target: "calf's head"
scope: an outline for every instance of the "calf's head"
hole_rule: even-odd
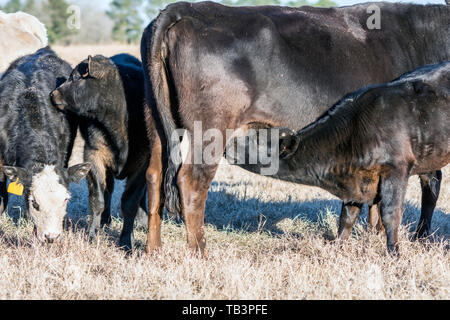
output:
[[[280,128],[279,131],[279,153],[280,159],[286,160],[291,158],[297,151],[300,143],[300,139],[298,137],[295,132],[288,128]]]
[[[102,56],[97,56],[93,57],[89,56],[89,58],[83,61],[74,68],[68,80],[52,92],[51,91],[50,97],[54,105],[61,110],[67,109],[80,115],[88,117],[97,115],[108,111],[101,106],[110,106],[115,102],[110,93],[114,95],[121,90],[114,87],[121,84],[120,77],[116,65],[109,59]]]
[[[69,186],[71,182],[79,183],[88,173],[91,167],[91,163],[85,163],[73,166],[68,169],[56,167],[52,165],[36,164],[31,171],[18,167],[3,166],[3,171],[8,178],[12,181],[17,181],[24,186],[24,193],[29,211],[35,226],[35,234],[41,242],[52,242],[59,238],[62,232],[63,220],[66,214],[67,205],[70,198]]]

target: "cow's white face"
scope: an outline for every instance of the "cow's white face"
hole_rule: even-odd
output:
[[[61,177],[56,172],[54,166],[45,166],[43,170],[36,174],[32,178],[28,200],[29,210],[31,216],[35,224],[35,230],[37,238],[43,242],[47,241],[52,242],[59,238],[62,232],[63,219],[66,213],[67,205],[70,198],[70,193],[67,186],[63,185]]]
[[[54,165],[35,165],[31,171],[20,167],[3,166],[1,169],[10,181],[17,181],[24,186],[29,212],[35,225],[35,234],[41,242],[53,242],[61,236],[63,224],[63,220],[66,214],[67,205],[70,198],[69,185],[73,182],[79,183],[87,175],[91,168],[91,163],[81,163],[68,168],[55,167]]]

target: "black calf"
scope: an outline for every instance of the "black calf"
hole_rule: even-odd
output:
[[[121,54],[108,58],[101,56],[90,57],[79,64],[73,71],[69,79],[51,94],[53,103],[61,109],[67,109],[81,116],[80,125],[82,135],[86,141],[84,153],[85,160],[94,164],[87,178],[90,193],[89,198],[91,217],[89,232],[94,237],[99,227],[109,224],[111,220],[110,213],[111,196],[114,189],[114,178],[127,180],[125,190],[122,196],[122,213],[124,217],[124,226],[120,241],[120,245],[129,249],[132,245],[133,224],[137,215],[141,224],[147,219],[145,205],[145,173],[148,165],[149,147],[145,124],[144,103],[143,73],[141,64],[139,60],[127,54]]]

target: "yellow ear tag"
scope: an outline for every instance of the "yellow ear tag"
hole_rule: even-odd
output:
[[[22,196],[23,194],[24,186],[18,182],[19,180],[17,179],[16,181],[9,184],[7,192],[15,195]]]

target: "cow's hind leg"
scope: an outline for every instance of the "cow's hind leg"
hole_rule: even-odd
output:
[[[134,223],[140,204],[140,200],[144,197],[145,187],[145,175],[143,171],[135,176],[127,178],[125,190],[122,196],[122,202],[121,207],[124,221],[122,230],[119,241],[119,246],[125,250],[129,252],[132,248],[133,242],[133,231]]]
[[[148,253],[158,250],[161,246],[161,231],[162,217],[164,206],[164,195],[162,189],[162,178],[163,174],[162,159],[162,153],[161,142],[157,136],[155,135],[152,146],[150,161],[145,175],[147,184],[148,200],[148,227],[146,251]]]
[[[421,215],[416,232],[415,237],[419,239],[424,238],[430,235],[432,218],[435,207],[439,196],[441,183],[442,179],[442,173],[441,170],[422,175],[420,175],[420,179],[422,192]]]
[[[206,257],[206,242],[204,226],[204,211],[209,187],[215,175],[218,165],[194,165],[188,164],[182,166],[179,172],[177,180],[180,192],[182,211],[186,226],[188,246],[192,249],[199,251],[203,257]]]

